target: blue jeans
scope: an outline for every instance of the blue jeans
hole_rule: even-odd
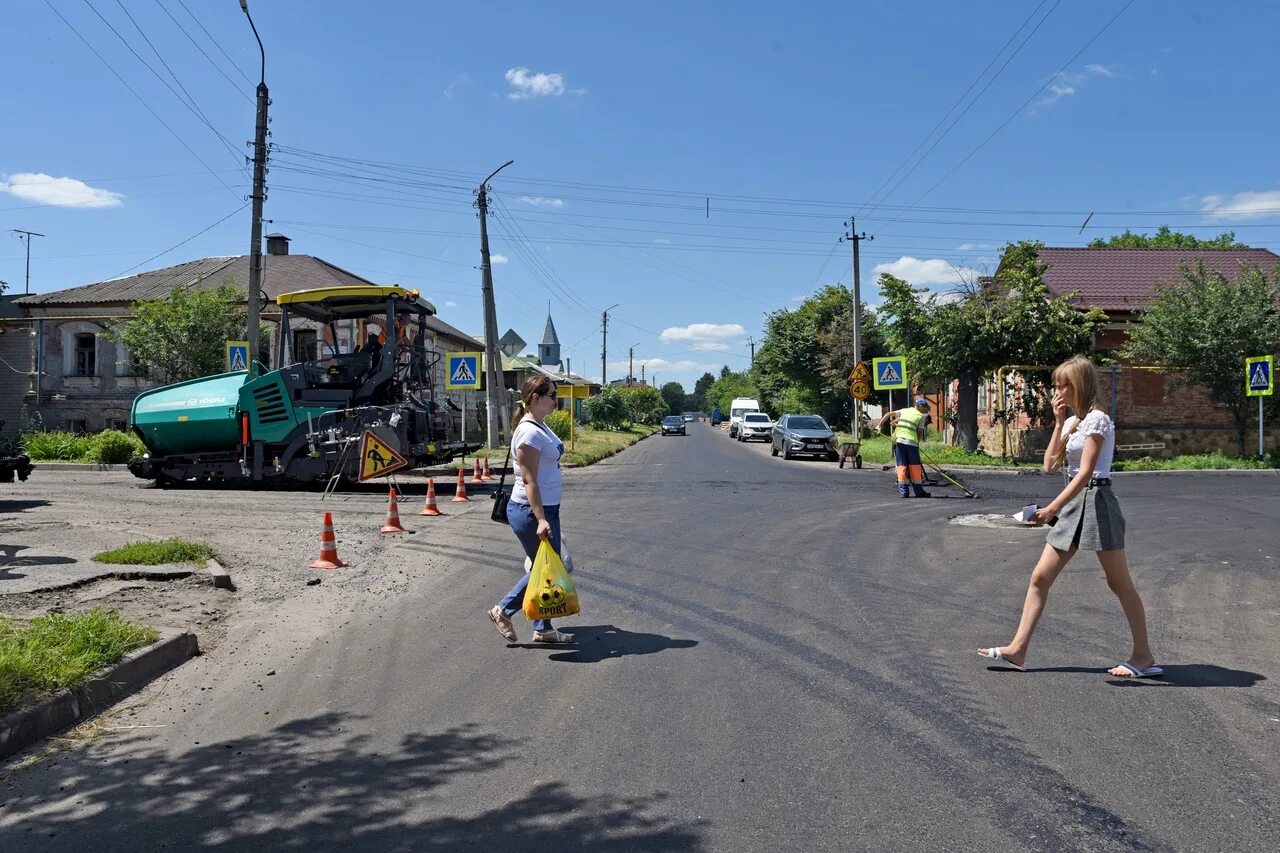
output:
[[[508,521],[525,552],[531,560],[535,559],[539,547],[542,541],[536,534],[538,522],[529,505],[508,501],[507,514]],[[512,589],[501,601],[499,605],[503,613],[509,617],[521,611],[526,590],[531,573],[523,573]],[[544,515],[551,527],[551,544],[559,553],[560,545],[560,528],[559,505],[544,507]],[[534,620],[533,626],[536,631],[548,631],[552,629],[551,620]]]

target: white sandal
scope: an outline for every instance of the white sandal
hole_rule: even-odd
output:
[[[1002,663],[1015,670],[1021,672],[1027,672],[1026,665],[1020,665],[1004,657],[1001,651],[1000,647],[991,647],[984,650],[979,650],[978,653],[984,658]]]
[[[573,635],[554,629],[546,631],[535,631],[533,635],[533,642],[547,644],[570,644],[574,640]]]

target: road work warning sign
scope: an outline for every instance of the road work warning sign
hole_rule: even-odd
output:
[[[479,390],[481,386],[481,364],[482,352],[455,352],[446,354],[446,388],[450,390]]]
[[[371,431],[365,430],[362,439],[360,453],[360,464],[358,480],[362,482],[385,475],[408,465],[407,460],[379,438]]]

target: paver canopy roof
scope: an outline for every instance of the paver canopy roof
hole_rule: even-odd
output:
[[[1177,281],[1180,277],[1179,265],[1192,265],[1203,259],[1206,269],[1219,272],[1229,280],[1236,278],[1243,263],[1258,266],[1269,274],[1280,261],[1280,256],[1266,249],[1163,249],[1059,248],[1043,247],[1038,256],[1048,266],[1043,278],[1052,293],[1059,295],[1080,290],[1079,303],[1112,312],[1128,312],[1146,309],[1157,286]]]

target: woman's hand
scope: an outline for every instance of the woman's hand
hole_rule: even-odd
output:
[[[1058,511],[1050,507],[1041,507],[1036,512],[1030,521],[1033,526],[1043,526],[1053,519],[1058,515]]]
[[[1052,398],[1051,403],[1056,423],[1060,426],[1063,424],[1068,416],[1068,403],[1064,396],[1059,392],[1055,392]]]
[[[552,534],[552,527],[546,519],[539,519],[536,530],[536,535],[541,539],[545,541],[549,541]]]

